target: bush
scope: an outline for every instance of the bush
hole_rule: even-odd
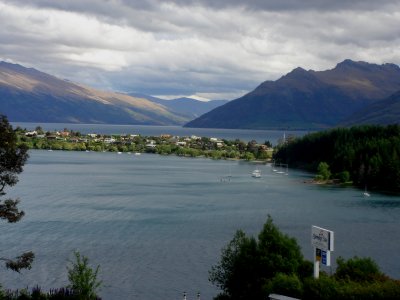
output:
[[[91,300],[97,298],[96,292],[101,286],[102,282],[97,280],[98,271],[100,270],[98,265],[95,270],[89,267],[88,262],[88,258],[84,256],[81,256],[79,252],[74,252],[75,257],[76,261],[72,263],[72,267],[67,267],[68,273],[68,277],[70,284],[67,286],[72,290],[79,300]]]
[[[359,282],[371,282],[375,280],[382,279],[384,275],[379,269],[378,265],[370,258],[359,258],[356,256],[346,261],[344,258],[340,257],[337,260],[337,264],[338,266],[335,275],[337,279],[349,280]]]
[[[345,171],[338,173],[337,176],[341,183],[345,183],[350,181],[350,173],[348,171]]]
[[[318,300],[322,299],[329,300],[338,300],[338,285],[337,281],[330,277],[321,274],[319,279],[312,278],[308,278],[304,280],[303,290],[304,291],[302,299],[313,300]]]
[[[281,273],[278,273],[273,279],[266,284],[265,289],[267,295],[273,293],[298,298],[302,297],[303,293],[303,285],[297,275],[293,274],[289,275]]]

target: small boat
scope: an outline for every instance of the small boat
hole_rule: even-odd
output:
[[[141,153],[139,152],[135,152],[136,157],[137,156],[141,155]]]
[[[257,169],[255,169],[252,173],[252,177],[256,178],[260,178],[261,176],[261,171]]]
[[[365,185],[365,191],[364,189],[363,196],[366,197],[370,197],[370,193],[367,192],[367,188]]]

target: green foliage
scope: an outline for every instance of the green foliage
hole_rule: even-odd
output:
[[[79,252],[74,252],[75,260],[70,267],[67,267],[68,273],[68,278],[70,283],[68,288],[72,289],[75,294],[79,300],[90,300],[97,298],[96,292],[101,288],[102,282],[97,279],[99,269],[98,265],[94,271],[89,265],[89,261],[87,257],[81,256]]]
[[[254,154],[250,152],[246,152],[245,151],[243,159],[244,158],[246,160],[250,160],[248,161],[253,160],[255,159],[255,158]]]
[[[339,173],[338,173],[336,177],[340,180],[341,183],[346,183],[350,181],[350,174],[347,170],[343,171]]]
[[[4,196],[6,194],[4,189],[9,186],[14,186],[18,181],[18,175],[23,171],[23,167],[28,158],[27,150],[29,150],[24,143],[18,145],[18,138],[12,127],[5,116],[0,116],[0,196]],[[5,200],[0,200],[0,219],[6,220],[10,223],[14,223],[19,221],[24,216],[24,212],[18,209],[19,199],[7,199]],[[6,262],[5,267],[20,273],[20,269],[30,268],[34,258],[34,254],[30,251],[19,256],[14,260],[6,258],[0,258],[2,260]]]
[[[311,171],[317,171],[319,162],[326,162],[329,166],[332,173],[345,175],[342,172],[349,172],[349,177],[347,181],[351,181],[363,189],[366,184],[370,190],[374,189],[391,192],[400,193],[400,125],[378,126],[366,125],[349,128],[338,128],[327,131],[312,133],[281,146],[274,155],[274,159],[278,162],[282,162],[287,163],[293,167],[305,168]],[[346,178],[338,179],[343,180],[348,178]]]
[[[280,232],[269,216],[257,238],[249,237],[242,231],[238,230],[234,237],[222,251],[221,259],[219,263],[212,267],[209,273],[209,280],[223,291],[213,299],[223,300],[234,299],[267,299],[268,295],[272,293],[298,298],[311,300],[324,299],[329,300],[400,299],[400,281],[391,279],[380,271],[376,263],[371,258],[360,258],[356,257],[346,260],[340,257],[337,260],[337,270],[333,276],[329,276],[325,273],[320,274],[320,279],[312,278],[313,266],[311,262],[304,260],[296,240]]]
[[[52,289],[48,292],[43,292],[40,287],[36,286],[30,292],[26,289],[12,291],[11,289],[6,291],[0,290],[0,299],[3,300],[80,300],[79,296],[75,295],[72,290],[65,288],[56,289]],[[97,297],[96,300],[100,300],[102,299]]]
[[[340,280],[334,277],[336,276],[330,277],[322,274],[322,275],[319,279],[309,278],[303,281],[303,290],[304,290],[302,299],[313,300],[318,300],[322,299],[327,300],[377,300],[400,299],[400,282],[390,279],[383,279],[370,282],[359,282],[351,280]]]
[[[338,295],[339,283],[332,278],[321,274],[320,279],[315,279],[311,277],[304,280],[303,289],[303,299],[311,300],[332,299],[339,300]]]
[[[295,274],[288,274],[278,273],[272,280],[267,283],[265,287],[264,287],[267,295],[272,293],[279,294],[296,298],[300,298],[303,294],[303,285],[299,277]]]
[[[320,162],[318,166],[318,171],[316,179],[319,180],[329,180],[331,176],[331,171],[330,173],[329,165],[325,162]]]
[[[224,294],[218,297],[231,297],[228,299],[265,299],[269,290],[270,282],[278,273],[290,276],[297,274],[304,260],[299,247],[294,239],[280,232],[278,228],[274,225],[271,216],[268,219],[259,235],[257,240],[253,237],[247,237],[245,233],[241,230],[237,231],[233,239],[222,251],[221,260],[217,265],[213,266],[210,272],[209,280],[223,290]]]
[[[355,281],[360,282],[370,281],[369,282],[382,278],[384,276],[379,269],[378,265],[370,258],[360,258],[356,256],[356,257],[350,259],[346,261],[344,258],[340,257],[337,260],[337,269],[335,275],[336,279],[342,279]]]

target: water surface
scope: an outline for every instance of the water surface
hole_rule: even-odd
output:
[[[339,256],[350,257],[355,255],[372,257],[388,275],[400,278],[400,217],[400,198],[374,194],[368,198],[362,198],[362,191],[351,188],[322,187],[303,183],[310,175],[302,172],[289,170],[289,175],[278,174],[268,165],[259,165],[263,177],[256,179],[250,176],[255,167],[253,163],[143,154],[139,156],[113,153],[46,151],[31,151],[29,160],[16,186],[8,190],[7,196],[18,196],[27,215],[17,224],[0,223],[3,229],[0,239],[2,257],[33,249],[37,257],[32,269],[19,275],[8,271],[3,271],[0,280],[7,287],[20,288],[39,285],[46,289],[64,286],[67,282],[66,267],[73,251],[77,250],[89,257],[92,265],[101,265],[101,278],[105,285],[101,292],[104,299],[181,299],[182,292],[186,291],[192,300],[199,290],[203,299],[210,299],[218,292],[208,281],[208,270],[219,260],[221,249],[233,236],[237,229],[242,229],[249,234],[257,234],[270,214],[281,230],[298,240],[306,257],[311,260],[312,250],[310,239],[311,224],[335,231],[335,250],[332,254],[333,260]],[[221,181],[221,176],[232,175],[231,181]]]

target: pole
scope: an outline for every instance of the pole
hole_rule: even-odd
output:
[[[314,262],[314,278],[317,279],[319,278],[319,265],[320,263],[316,256],[316,253],[317,249],[315,246],[314,248],[313,258]]]

